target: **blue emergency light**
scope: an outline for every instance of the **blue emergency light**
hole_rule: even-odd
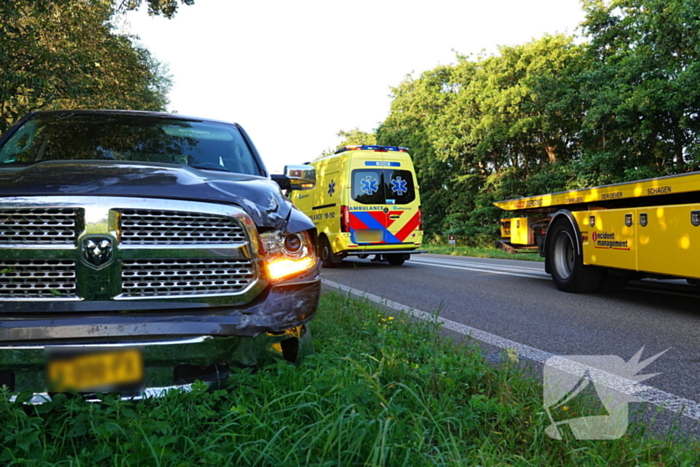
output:
[[[365,161],[365,166],[373,166],[378,167],[376,166],[391,167],[399,167],[402,165],[398,162],[390,161]]]
[[[371,145],[353,145],[341,148],[335,151],[335,154],[341,153],[346,151],[355,150],[371,150],[377,152],[408,152],[408,148],[406,147],[387,146]]]

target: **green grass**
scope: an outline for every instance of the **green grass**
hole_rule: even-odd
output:
[[[485,258],[510,259],[542,262],[545,260],[538,253],[527,250],[520,250],[515,255],[496,248],[457,246],[453,248],[448,245],[423,244],[421,248],[428,251],[429,253],[450,255],[459,256],[467,256]]]
[[[231,378],[231,389],[207,392],[200,388],[191,393],[174,392],[165,398],[138,402],[121,402],[110,398],[101,404],[88,404],[78,399],[56,398],[53,403],[27,407],[0,400],[0,465],[7,466],[199,466],[204,465],[313,466],[398,466],[469,465],[496,466],[690,466],[700,464],[697,442],[642,437],[644,426],[633,426],[627,436],[615,441],[556,441],[545,436],[548,420],[541,407],[542,388],[506,355],[499,366],[486,363],[475,346],[454,343],[441,337],[435,325],[388,316],[371,305],[334,293],[324,294],[319,314],[312,324],[317,352],[298,367],[280,363],[258,371],[240,370]]]

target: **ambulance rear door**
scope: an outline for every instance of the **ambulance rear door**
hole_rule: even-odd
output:
[[[399,248],[414,247],[420,240],[416,231],[420,225],[419,200],[413,169],[407,154],[402,157],[391,157],[393,153],[374,151],[365,153],[362,159],[355,162],[350,174],[351,188],[349,212],[351,240],[359,246],[401,247]]]

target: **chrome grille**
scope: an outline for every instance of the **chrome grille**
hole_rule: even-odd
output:
[[[125,296],[132,297],[148,297],[191,296],[215,294],[229,294],[239,292],[243,290],[255,280],[254,269],[251,261],[247,259],[166,259],[159,260],[149,259],[139,259],[137,260],[125,260],[122,265],[122,291]]]
[[[66,298],[76,298],[76,290],[75,261],[71,260],[0,260],[0,298],[47,298],[51,299]]]
[[[237,305],[249,302],[267,285],[261,278],[256,259],[252,259],[250,241],[255,235],[255,226],[244,210],[235,206],[204,202],[133,197],[89,196],[74,195],[5,197],[0,202],[0,313],[5,310],[54,312],[58,310],[94,311],[94,302],[102,302],[98,308],[103,311],[122,311],[122,300],[191,302],[194,306],[231,304]],[[89,260],[86,248],[90,239],[115,238],[112,262],[96,267]],[[26,309],[14,303],[3,308],[3,302],[23,302],[28,302]],[[41,304],[49,301],[63,301],[52,308]]]
[[[121,211],[121,219],[122,243],[128,245],[175,245],[198,244],[228,244],[245,242],[246,238],[243,227],[237,219],[227,217],[176,211],[133,209],[125,209]]]
[[[0,209],[0,244],[74,244],[76,240],[76,215],[79,209],[73,208],[36,208]]]

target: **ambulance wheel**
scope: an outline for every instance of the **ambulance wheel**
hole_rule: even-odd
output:
[[[388,254],[390,255],[385,255],[387,260],[391,266],[399,266],[403,264],[406,260],[410,258],[410,255],[406,254]]]
[[[323,267],[328,268],[332,268],[341,262],[342,262],[342,258],[336,258],[333,252],[329,241],[326,236],[321,236],[319,242],[319,257],[321,261]]]
[[[593,266],[584,266],[582,257],[576,250],[575,231],[569,220],[563,219],[556,222],[549,232],[551,238],[547,250],[547,260],[553,281],[559,290],[574,293],[582,293],[595,291],[600,286],[605,274],[605,269]]]

